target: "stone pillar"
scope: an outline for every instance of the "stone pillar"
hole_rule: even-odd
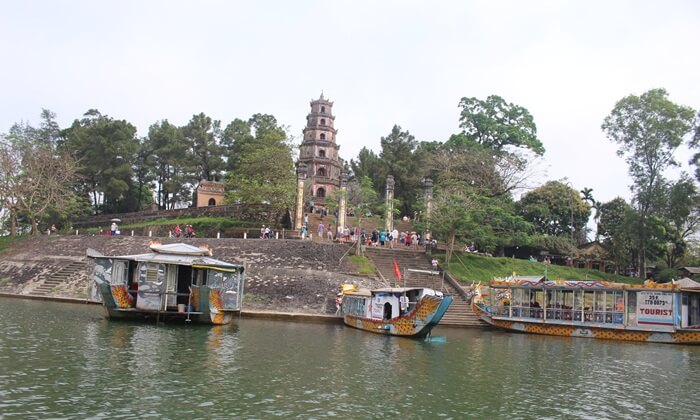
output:
[[[307,168],[305,164],[302,163],[297,166],[297,194],[296,198],[295,219],[294,227],[296,230],[300,230],[302,226],[302,220],[304,207],[304,185],[306,180],[307,174]]]
[[[426,225],[426,230],[423,235],[423,238],[428,239],[432,239],[431,234],[430,227],[432,207],[433,182],[431,178],[423,178],[422,183],[424,190],[425,214],[424,216]]]
[[[346,221],[347,197],[347,191],[348,175],[346,172],[342,172],[340,178],[340,193],[338,211],[337,232],[342,233],[345,227]]]
[[[386,202],[385,225],[386,231],[388,232],[393,230],[394,190],[395,181],[392,175],[388,175],[386,179]]]

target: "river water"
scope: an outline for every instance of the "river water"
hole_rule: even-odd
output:
[[[218,327],[190,325],[163,326],[108,322],[98,306],[0,298],[0,418],[130,418],[135,417],[174,418],[484,418],[699,418],[700,347],[617,342],[524,335],[495,331],[437,328],[432,335],[446,338],[442,344],[376,335],[336,325],[249,319],[236,320],[233,325]]]

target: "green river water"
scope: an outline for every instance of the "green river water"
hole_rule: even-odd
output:
[[[437,328],[432,335],[445,337],[445,343],[431,343],[376,335],[338,325],[247,319],[238,319],[230,326],[162,325],[108,322],[98,306],[0,298],[0,418],[329,418],[565,418],[685,418],[700,418],[700,347],[558,338],[465,329]]]

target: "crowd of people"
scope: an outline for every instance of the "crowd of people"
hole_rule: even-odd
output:
[[[196,236],[195,231],[192,225],[190,224],[186,225],[184,231],[183,230],[179,224],[176,224],[172,232],[174,237],[179,238],[183,236],[183,233],[185,238],[193,238]]]
[[[405,246],[405,247],[413,250],[417,250],[419,246],[423,245],[423,239],[420,233],[404,231],[399,232],[396,228],[391,231],[381,230],[374,228],[369,236],[364,229],[361,233],[361,241],[368,246],[381,247],[387,246],[393,249],[398,246]]]

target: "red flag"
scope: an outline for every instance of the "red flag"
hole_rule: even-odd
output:
[[[401,273],[398,265],[395,259],[393,260],[394,272],[398,281],[401,281]]]

